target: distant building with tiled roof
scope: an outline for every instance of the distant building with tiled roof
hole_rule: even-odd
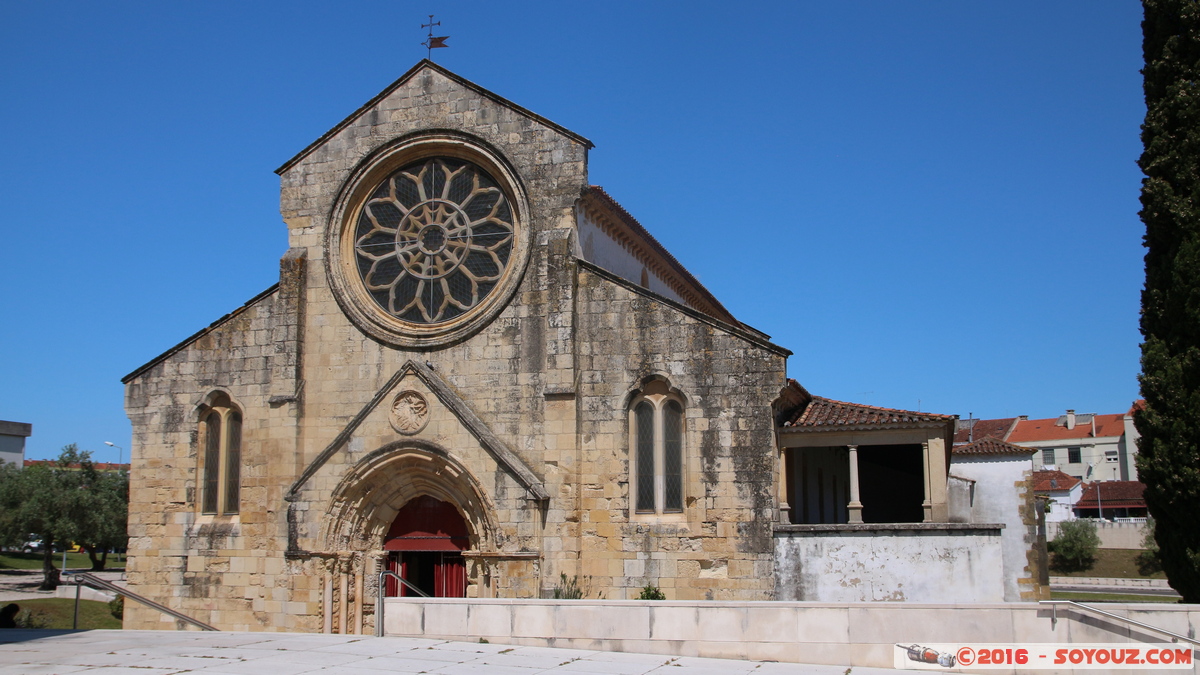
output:
[[[123,471],[129,471],[130,465],[128,464],[103,462],[93,462],[93,468],[97,471],[103,473]],[[60,466],[58,460],[24,460],[23,465],[26,468],[42,465],[57,468]],[[80,465],[76,463],[65,466],[69,470],[80,470]]]
[[[1035,491],[1040,492],[1051,492],[1071,489],[1082,484],[1081,480],[1077,478],[1058,470],[1040,470],[1033,473],[1033,486]]]
[[[1003,440],[1007,438],[1018,418],[1013,417],[999,419],[987,420],[973,419],[959,420],[954,439],[954,445],[969,443],[984,438],[991,437]]]
[[[1144,497],[1145,485],[1138,481],[1097,481],[1085,485],[1081,496],[1075,507],[1075,513],[1078,517],[1111,519],[1116,518],[1143,518],[1147,516],[1147,509]]]
[[[1046,513],[1046,522],[1058,522],[1075,519],[1074,509],[1082,494],[1082,480],[1058,470],[1040,470],[1033,473],[1032,480],[1034,493],[1048,497],[1050,507]]]
[[[1124,414],[1076,413],[1073,409],[1055,418],[1030,419],[1026,416],[986,420],[959,420],[955,435],[955,446],[982,438],[991,437],[1038,450],[1033,459],[1034,469],[1060,470],[1081,480],[1137,480],[1135,461],[1138,435],[1133,423],[1133,413],[1142,402],[1138,401]]]
[[[1034,453],[1036,449],[1017,445],[992,437],[986,437],[967,444],[954,446],[951,452],[955,455],[1006,455],[1027,456]]]

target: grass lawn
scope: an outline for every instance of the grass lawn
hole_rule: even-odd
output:
[[[1095,563],[1091,569],[1082,571],[1065,573],[1051,568],[1050,573],[1054,576],[1117,578],[1148,578],[1165,579],[1165,573],[1159,571],[1147,577],[1141,574],[1138,570],[1137,558],[1141,551],[1128,549],[1098,549]]]
[[[57,598],[47,598],[45,599],[21,600],[17,602],[23,612],[27,609],[35,615],[39,615],[47,622],[46,629],[72,629],[75,599]],[[80,600],[79,629],[122,629],[121,621],[113,617],[107,603],[95,601]]]
[[[1166,596],[1125,594],[1058,591],[1051,591],[1051,600],[1068,600],[1080,602],[1089,602],[1152,603],[1171,603],[1178,604],[1180,600],[1178,597]]]
[[[42,553],[0,552],[0,569],[32,570],[41,569],[43,557]],[[67,568],[91,570],[91,561],[86,553],[71,552],[67,553]],[[109,554],[105,569],[123,569],[125,565],[123,557],[115,554]],[[62,567],[62,552],[56,552],[53,558],[56,567]]]

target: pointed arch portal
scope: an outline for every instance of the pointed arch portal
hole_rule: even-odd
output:
[[[428,495],[422,495],[411,500],[399,510],[385,539],[384,548],[388,552],[388,565],[391,570],[433,597],[465,597],[466,583],[466,566],[461,552],[469,547],[469,532],[463,517],[453,505]],[[416,595],[407,588],[400,588],[395,579],[388,577],[386,593],[390,597]]]
[[[319,539],[325,552],[360,551],[435,597],[465,597],[468,583],[465,551],[494,551],[494,509],[480,484],[462,464],[437,445],[420,440],[409,439],[382,447],[362,459],[344,476],[332,495]],[[390,577],[384,592],[388,596],[406,595]]]

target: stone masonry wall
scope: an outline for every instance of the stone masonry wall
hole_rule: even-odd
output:
[[[771,527],[777,507],[773,489],[777,472],[770,404],[784,384],[785,350],[652,294],[579,260],[575,202],[587,184],[585,144],[432,68],[421,69],[282,172],[281,212],[288,226],[290,248],[281,265],[281,286],[127,378],[126,406],[134,426],[129,581],[134,590],[226,630],[371,631],[383,533],[405,501],[423,492],[458,505],[471,529],[468,596],[534,598],[549,593],[563,574],[578,577],[590,597],[633,598],[644,584],[658,585],[671,599],[767,599],[774,589]],[[495,318],[454,344],[423,350],[394,348],[368,337],[342,312],[330,283],[325,241],[337,200],[361,162],[399,136],[423,129],[448,129],[471,135],[507,160],[528,195],[527,231],[531,254],[511,301]],[[685,513],[669,519],[629,514],[628,395],[647,376],[663,377],[685,397]],[[241,513],[234,517],[198,514],[198,407],[216,390],[228,393],[244,415]],[[429,402],[428,424],[416,434],[400,434],[389,424],[387,407],[397,391],[415,390]],[[171,623],[130,605],[126,628],[166,627]],[[526,467],[550,498],[538,500],[516,464]]]
[[[578,487],[580,572],[611,599],[634,598],[645,584],[658,585],[670,599],[771,599],[774,588],[772,526],[777,510],[775,488],[778,471],[770,405],[784,385],[785,352],[769,344],[732,333],[596,269],[585,266],[581,270],[577,305],[580,461]],[[663,377],[686,398],[684,449],[684,518],[631,516],[627,403],[630,391],[648,376]]]

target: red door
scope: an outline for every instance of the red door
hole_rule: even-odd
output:
[[[384,548],[389,551],[388,568],[433,597],[465,597],[466,577],[464,560],[461,554],[470,544],[465,522],[455,506],[425,495],[412,500],[399,511],[385,540]],[[387,581],[386,592],[388,597],[417,595],[389,577]]]

